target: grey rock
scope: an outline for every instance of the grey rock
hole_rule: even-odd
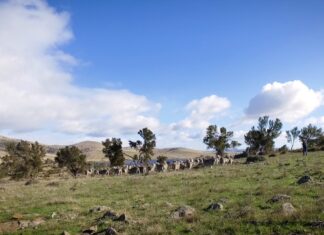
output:
[[[295,208],[292,204],[287,202],[288,203],[284,203],[282,206],[282,211],[285,216],[289,216],[294,214],[294,212],[295,214],[297,210]]]
[[[185,205],[185,206],[180,207],[175,210],[171,213],[171,218],[175,219],[188,218],[186,219],[194,217],[195,213],[195,209],[189,206]]]
[[[95,235],[116,235],[118,234],[116,230],[114,228],[110,227],[106,229],[99,232],[92,234]]]
[[[224,207],[221,203],[213,203],[209,205],[205,210],[206,211],[221,211],[225,208]]]
[[[306,175],[302,176],[297,182],[298,184],[302,184],[307,183],[312,181],[312,178],[310,176]]]
[[[278,195],[274,195],[270,200],[268,200],[269,203],[273,203],[286,200],[290,200],[291,198],[291,197],[285,194],[276,194]]]

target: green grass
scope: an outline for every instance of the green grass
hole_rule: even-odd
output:
[[[10,220],[13,214],[19,213],[30,219],[40,217],[46,218],[46,222],[37,229],[18,230],[16,234],[60,234],[64,229],[72,234],[78,234],[84,229],[94,224],[96,218],[100,217],[103,213],[89,214],[89,209],[97,205],[103,205],[118,213],[125,213],[129,219],[129,223],[107,221],[106,224],[99,224],[100,228],[111,226],[122,234],[293,234],[323,234],[322,229],[309,226],[308,222],[324,220],[324,152],[313,152],[307,158],[303,158],[300,153],[281,155],[273,158],[269,158],[264,162],[247,165],[243,164],[237,164],[229,166],[219,166],[197,170],[163,173],[144,176],[97,177],[43,179],[37,184],[25,187],[24,182],[4,181],[0,183],[0,218],[0,223]],[[297,210],[296,214],[290,217],[285,217],[281,211],[282,202],[270,204],[268,200],[277,193],[287,194],[291,196],[291,202]],[[176,221],[170,218],[171,211],[182,205],[188,205],[194,207],[197,213],[193,221],[189,222],[185,220]],[[210,203],[224,201],[224,210],[219,212],[205,212],[204,210]],[[304,174],[311,175],[315,182],[305,185],[297,185],[296,181]],[[46,186],[51,181],[59,182],[58,186]],[[59,214],[55,219],[49,218],[53,211]]]

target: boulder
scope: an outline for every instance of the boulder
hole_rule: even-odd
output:
[[[95,235],[116,235],[118,234],[116,230],[114,228],[110,227],[106,229],[99,232],[92,234]]]
[[[96,226],[92,226],[84,230],[83,230],[82,234],[86,235],[87,234],[92,234],[96,232],[97,232],[97,226],[95,225]]]
[[[270,200],[268,200],[269,203],[273,203],[286,200],[290,200],[291,198],[291,197],[285,194],[276,194],[278,195],[274,195]]]
[[[221,211],[225,208],[224,207],[221,203],[213,203],[209,205],[205,210],[206,211]]]
[[[180,218],[190,219],[194,217],[195,215],[195,209],[189,206],[185,205],[186,206],[182,206],[178,208],[171,213],[171,218],[176,219],[182,219]]]
[[[302,176],[297,182],[299,185],[302,184],[307,183],[312,181],[312,178],[310,176],[306,175]]]
[[[297,211],[291,203],[284,203],[282,206],[282,211],[285,216],[289,216],[292,215]]]
[[[44,223],[45,223],[45,220],[42,218],[37,218],[35,219],[31,221],[30,220],[29,227],[34,228],[35,228]]]

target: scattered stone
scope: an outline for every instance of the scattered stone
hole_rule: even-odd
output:
[[[92,208],[88,211],[91,213],[95,213],[100,212],[107,211],[109,208],[105,206],[97,206]]]
[[[105,220],[109,219],[116,220],[118,218],[117,214],[111,211],[107,211],[100,219],[101,220]]]
[[[96,226],[92,226],[86,229],[81,233],[85,234],[92,234],[96,232],[97,232],[97,226],[95,225]]]
[[[106,229],[99,232],[92,234],[95,235],[116,235],[118,234],[116,230],[114,228],[110,227]]]
[[[180,207],[176,209],[176,210],[171,213],[171,217],[174,219],[182,219],[180,218],[190,219],[194,217],[195,213],[195,209],[189,206],[185,205],[185,206]]]
[[[308,225],[315,228],[324,228],[324,221],[315,221],[308,224]]]
[[[50,217],[53,219],[56,217],[57,217],[57,213],[55,212],[53,212]]]
[[[294,214],[296,211],[296,210],[292,204],[290,203],[284,203],[282,206],[282,211],[285,216],[289,216]]]
[[[12,217],[12,220],[21,220],[23,217],[23,215],[19,213],[15,213]]]
[[[29,227],[34,228],[35,228],[44,223],[45,223],[45,220],[42,218],[37,218],[35,219],[29,223]]]
[[[118,218],[112,220],[115,221],[126,222],[127,220],[126,219],[126,215],[125,214],[121,214]]]
[[[38,183],[38,181],[34,179],[32,179],[28,180],[25,184],[26,186],[36,184]]]
[[[70,235],[70,233],[66,231],[64,231],[60,234],[63,235]]]
[[[18,221],[10,221],[8,222],[0,223],[0,234],[11,233],[13,233],[19,229],[19,226]]]
[[[30,221],[28,220],[20,220],[19,219],[18,224],[19,229],[25,229],[29,227],[30,223]]]
[[[206,211],[222,211],[224,208],[222,204],[220,203],[213,203],[209,205],[205,210]]]
[[[312,181],[312,178],[310,176],[306,175],[302,176],[297,182],[299,185],[302,184],[307,183]]]
[[[274,196],[269,200],[268,199],[268,203],[274,203],[279,201],[290,200],[291,198],[291,197],[285,194],[278,194]]]

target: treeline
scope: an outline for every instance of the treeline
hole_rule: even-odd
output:
[[[0,176],[8,176],[13,179],[30,178],[35,178],[42,170],[46,152],[44,147],[37,142],[33,143],[25,141],[21,141],[18,143],[11,143],[7,144],[6,149],[7,154],[1,159],[0,170]],[[127,155],[123,150],[123,144],[120,138],[109,138],[102,142],[104,154],[109,160],[111,168],[125,165],[125,156],[131,159],[137,164],[148,165],[154,154],[154,149],[156,146],[156,136],[149,128],[143,128],[137,132],[141,139],[135,140],[130,140],[128,143],[131,148],[135,150],[136,154],[132,155]],[[245,144],[249,147],[240,155],[244,157],[251,155],[262,155],[269,154],[274,152],[275,139],[281,135],[282,131],[282,122],[278,119],[272,120],[267,116],[263,116],[258,119],[258,125],[252,127],[244,136]],[[324,150],[324,135],[322,129],[310,124],[300,130],[296,127],[286,131],[287,142],[291,145],[289,149],[286,144],[277,150],[282,153],[292,150],[297,140],[302,141],[308,145],[309,151]],[[219,128],[215,125],[209,125],[206,130],[206,134],[203,139],[203,143],[206,144],[207,148],[213,150],[215,155],[224,155],[225,149],[235,148],[241,146],[239,142],[232,140],[234,135],[233,131],[229,131],[224,127]],[[55,162],[58,167],[67,169],[74,176],[84,172],[88,167],[86,156],[80,149],[75,146],[67,146],[61,149],[56,153]],[[168,159],[164,156],[157,156],[158,162],[164,162]]]

